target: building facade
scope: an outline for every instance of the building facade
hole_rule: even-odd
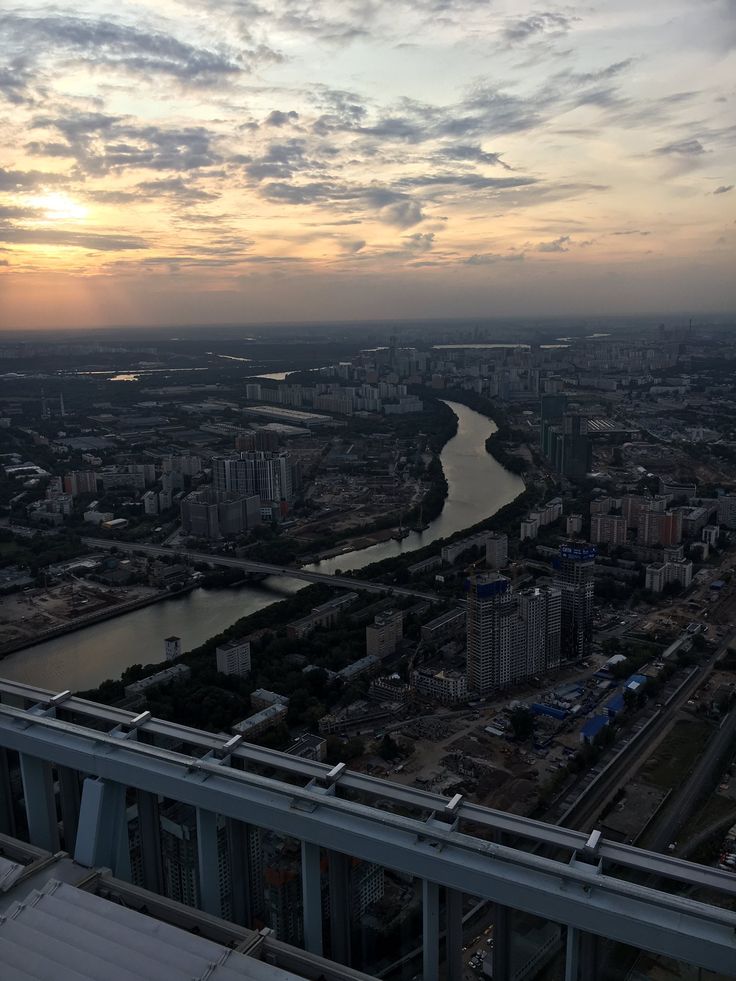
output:
[[[595,559],[597,552],[595,545],[561,545],[556,565],[554,584],[561,592],[561,644],[560,657],[561,661],[580,660],[590,655],[592,647],[593,622],[594,576]]]
[[[222,645],[216,647],[216,666],[219,673],[244,677],[250,673],[251,665],[250,643],[246,640],[234,639]]]

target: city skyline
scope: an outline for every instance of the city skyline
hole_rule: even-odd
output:
[[[0,133],[0,328],[141,324],[701,311],[729,312],[736,307],[732,278],[734,258],[733,78],[736,14],[732,0],[697,5],[671,0],[643,8],[630,2],[542,8],[520,1],[491,6],[471,0],[426,0],[388,5],[320,2],[306,11],[290,0],[268,4],[169,0],[156,8],[127,2],[45,7],[28,0],[0,14]]]

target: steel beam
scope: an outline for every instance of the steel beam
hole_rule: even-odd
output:
[[[446,931],[446,950],[445,959],[447,967],[447,981],[463,981],[463,960],[462,956],[463,938],[463,926],[462,922],[463,906],[463,893],[453,889],[447,889],[445,901]]]
[[[601,839],[597,854],[605,866],[621,865],[646,875],[660,876],[705,889],[713,889],[736,897],[736,877],[727,872],[664,855]],[[520,841],[557,848],[584,855],[589,835],[486,807],[463,800],[454,813],[457,818],[486,828],[496,841],[496,834],[503,834],[508,845]],[[409,807],[427,813],[442,812],[449,801],[444,796],[346,770],[341,776],[340,786],[347,791],[355,791],[362,799],[389,800],[398,808]],[[232,766],[247,770],[251,764],[272,767],[275,771],[302,778],[304,784],[313,779],[321,780],[331,770],[328,765],[242,742],[231,754]],[[144,729],[153,738],[169,739],[192,747],[195,753],[221,752],[229,737],[151,718]],[[134,721],[135,713],[113,706],[100,704],[71,696],[59,703],[53,712],[65,711],[127,730]],[[0,679],[0,698],[50,705],[59,696],[46,689]]]
[[[59,838],[52,767],[44,758],[20,753],[20,765],[30,842],[53,853],[59,851]]]
[[[422,879],[422,901],[423,981],[439,981],[439,948],[440,944],[439,927],[439,886],[434,882]]]
[[[249,927],[253,921],[251,886],[251,867],[249,845],[249,827],[243,823],[227,818],[226,823],[226,830],[231,882],[231,897],[232,917],[233,921],[243,926]]]
[[[122,851],[128,849],[127,830],[127,819],[125,807],[125,784],[107,779],[88,777],[84,780],[74,858],[79,864],[89,867],[101,866],[111,869],[115,875],[129,873],[129,868],[121,867]]]
[[[597,853],[605,868],[612,865],[630,868],[645,877],[656,875],[706,889],[712,889],[736,897],[736,877],[724,871],[691,863],[673,856],[656,853],[602,839]],[[513,845],[519,841],[562,849],[577,854],[584,854],[589,835],[540,821],[487,808],[463,800],[454,813],[457,818],[486,828],[495,841],[497,833],[505,834],[507,843]],[[389,800],[398,808],[409,807],[427,813],[442,812],[449,800],[442,795],[397,784],[356,772],[346,771],[341,775],[340,786],[347,792],[354,791],[364,799]],[[251,764],[262,765],[303,780],[304,784],[316,778],[319,782],[331,769],[328,765],[242,742],[231,755],[234,768],[248,769]],[[172,740],[191,747],[196,753],[221,752],[229,737],[206,732],[157,719],[146,721],[145,731],[153,739]],[[67,711],[107,725],[128,728],[135,719],[133,712],[80,699],[72,696],[55,708],[56,714]],[[0,679],[0,699],[48,704],[56,696],[49,690]]]
[[[65,767],[58,767],[57,772],[64,847],[71,854],[74,850],[76,841],[81,799],[79,780],[79,776],[75,771]]]
[[[330,916],[331,959],[349,966],[351,961],[350,880],[350,857],[330,849],[328,856]]]
[[[161,848],[161,836],[158,795],[144,791],[138,789],[137,796],[137,803],[143,878],[143,884],[146,889],[159,893],[163,893],[163,870]]]
[[[580,977],[580,931],[573,927],[568,927],[567,930],[565,962],[565,976],[564,981],[586,981]]]
[[[320,859],[320,847],[316,844],[302,840],[301,847],[301,869],[304,933],[305,949],[311,953],[321,956],[323,951],[322,914],[321,876]]]
[[[214,916],[221,916],[221,908],[217,822],[217,814],[202,807],[196,807],[196,825],[200,906],[202,910]]]
[[[579,957],[581,981],[586,981],[590,978],[594,978],[599,976],[598,965],[599,967],[599,951],[600,945],[598,936],[589,933],[582,933],[580,936],[579,949]]]
[[[606,875],[584,862],[572,865],[480,839],[405,816],[310,789],[137,742],[121,740],[59,720],[31,717],[21,710],[0,705],[0,745],[86,773],[93,773],[126,786],[136,787],[325,847],[548,919],[551,910],[557,922],[727,974],[736,958],[736,916],[733,912]]]
[[[16,835],[14,804],[7,751],[0,747],[0,833],[8,835],[12,837]]]
[[[492,963],[493,967],[493,981],[509,981],[511,974],[510,970],[511,956],[511,926],[510,922],[511,912],[506,906],[496,902],[493,913],[493,929],[494,942]]]

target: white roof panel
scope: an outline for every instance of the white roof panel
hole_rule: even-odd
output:
[[[12,904],[0,919],[0,960],[2,981],[162,981],[290,981],[297,981],[297,975],[236,952],[224,946],[56,880],[51,880],[40,890],[33,890],[25,900]]]
[[[0,892],[5,892],[13,886],[23,871],[24,866],[0,856]]]

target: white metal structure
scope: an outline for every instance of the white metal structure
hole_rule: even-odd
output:
[[[349,928],[340,918],[345,915],[345,856],[352,856],[419,878],[424,886],[423,979],[433,981],[440,975],[440,887],[444,887],[447,977],[462,979],[462,892],[567,926],[567,978],[578,981],[581,940],[591,933],[731,976],[736,972],[736,912],[642,884],[656,876],[692,888],[705,887],[732,900],[736,897],[736,878],[731,874],[550,825],[383,780],[251,745],[232,737],[185,728],[141,714],[11,682],[0,682],[0,831],[7,831],[12,793],[7,750],[18,753],[30,842],[53,852],[59,849],[61,831],[65,845],[83,865],[108,867],[125,879],[127,863],[126,791],[137,791],[146,887],[161,890],[155,867],[158,821],[154,819],[159,795],[196,808],[201,902],[204,912],[218,913],[217,852],[217,814],[236,824],[264,827],[301,840],[305,944],[311,953],[322,954],[321,849],[330,856],[332,958],[339,961],[348,958]],[[497,930],[497,961],[503,963],[503,939]]]

